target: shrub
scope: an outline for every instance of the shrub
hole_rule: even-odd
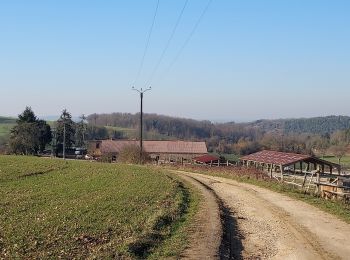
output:
[[[129,163],[135,164],[140,163],[144,163],[151,160],[148,154],[144,151],[143,151],[140,159],[140,147],[136,145],[130,145],[123,147],[118,156],[118,162]]]

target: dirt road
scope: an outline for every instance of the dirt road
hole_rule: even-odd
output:
[[[217,207],[221,208],[220,215],[224,233],[220,246],[216,244],[210,249],[218,252],[210,254],[207,259],[219,258],[224,259],[350,259],[350,225],[308,204],[274,192],[248,184],[239,183],[232,180],[193,173],[177,172],[181,176],[199,184],[215,196],[205,200],[211,200],[210,204],[214,206],[213,210],[217,211]],[[199,235],[198,239],[204,241],[207,237]],[[186,254],[190,256],[193,251],[190,247]],[[204,223],[198,230],[205,229]],[[205,204],[208,208],[210,212],[212,206]],[[196,253],[200,250],[197,245]]]

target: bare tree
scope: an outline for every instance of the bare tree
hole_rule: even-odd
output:
[[[330,148],[330,150],[334,156],[338,158],[338,162],[340,165],[341,160],[347,152],[347,146],[343,144],[338,144],[340,145],[335,145]]]

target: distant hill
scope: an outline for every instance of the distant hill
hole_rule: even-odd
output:
[[[266,120],[264,119],[246,123],[236,123],[232,122],[224,123],[215,123],[205,120],[197,120],[167,116],[155,114],[144,114],[144,128],[145,132],[152,132],[152,137],[163,137],[160,139],[171,139],[175,138],[188,139],[203,139],[212,137],[214,135],[223,137],[231,132],[252,131],[256,131],[264,133],[277,131],[287,133],[294,133],[326,134],[330,134],[338,130],[350,129],[350,116],[331,116],[307,118],[285,119]],[[135,131],[139,125],[139,114],[123,113],[112,113],[110,114],[93,114],[88,116],[89,123],[93,125],[106,126],[129,129]],[[2,127],[3,135],[8,132],[10,127],[16,123],[16,118],[0,116],[0,128]],[[132,136],[134,139],[138,134]]]
[[[325,117],[304,118],[294,119],[288,119],[266,120],[259,120],[249,123],[244,124],[244,125],[262,130],[265,132],[269,132],[277,130],[282,131],[286,133],[301,133],[324,134],[330,134],[338,130],[350,129],[350,116],[327,116]]]
[[[0,124],[12,124],[16,123],[16,119],[11,117],[6,117],[0,116]]]
[[[338,130],[350,129],[350,116],[332,116],[308,118],[291,119],[259,120],[247,123],[236,123],[232,122],[224,123],[213,123],[209,121],[203,121],[152,114],[144,114],[144,123],[145,131],[155,131],[163,135],[170,136],[174,136],[180,138],[207,138],[218,134],[222,136],[224,133],[242,131],[257,131],[265,133],[275,131],[289,133],[293,133],[330,134]],[[91,124],[96,124],[102,126],[109,126],[136,129],[139,124],[139,114],[121,113],[114,113],[110,114],[97,114],[89,115],[88,119]]]
[[[174,139],[200,141],[205,141],[209,152],[214,152],[220,154],[226,154],[230,153],[241,154],[249,154],[264,149],[270,149],[301,153],[311,153],[310,147],[316,145],[306,138],[313,135],[322,135],[326,142],[334,131],[341,130],[350,129],[350,117],[344,116],[331,116],[310,118],[290,119],[264,120],[259,120],[247,123],[237,123],[233,122],[221,123],[215,123],[208,121],[203,121],[152,114],[144,114],[144,139],[165,140]],[[114,113],[110,114],[93,114],[88,116],[88,120],[91,125],[101,127],[106,126],[115,131],[114,136],[118,138],[137,139],[139,135],[139,114],[121,113]],[[280,135],[284,133],[284,138]],[[316,136],[313,141],[317,140]]]
[[[144,114],[144,129],[146,133],[149,132],[160,134],[163,138],[162,139],[174,137],[182,139],[190,139],[207,138],[211,136],[211,131],[214,128],[214,124],[209,121],[201,121],[190,119],[180,118],[154,114]],[[131,129],[137,129],[139,126],[139,114],[123,113],[113,113],[111,114],[93,114],[88,116],[88,122],[93,125],[115,127]]]

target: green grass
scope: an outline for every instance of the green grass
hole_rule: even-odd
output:
[[[180,170],[200,173],[201,174],[227,178],[232,179],[237,181],[254,185],[278,192],[296,199],[301,200],[318,208],[324,211],[332,214],[350,224],[350,204],[342,201],[330,200],[326,200],[314,194],[304,192],[289,185],[280,183],[276,181],[271,180],[267,181],[266,180],[258,179],[252,175],[237,174],[221,171],[217,168],[214,167],[210,169],[204,168],[191,169],[189,170],[185,167]]]
[[[235,154],[225,154],[211,153],[212,155],[220,157],[221,156],[225,157],[225,159],[231,161],[235,161],[235,162],[239,161],[240,156]]]
[[[341,160],[340,162],[342,166],[343,167],[347,169],[350,169],[350,155],[345,155]],[[323,159],[331,162],[339,164],[338,163],[338,158],[333,156],[324,156]]]
[[[192,190],[164,171],[138,166],[95,163],[80,161],[65,161],[32,157],[10,156],[0,156],[0,258],[42,258],[46,259],[65,258],[136,258],[178,257],[187,244],[187,230],[190,220],[197,210],[198,197]]]
[[[16,123],[16,119],[8,117],[4,117],[0,116],[0,138],[8,138],[10,131],[15,124]]]
[[[12,129],[15,124],[11,123],[0,123],[0,137],[8,137],[10,133],[11,128]]]

